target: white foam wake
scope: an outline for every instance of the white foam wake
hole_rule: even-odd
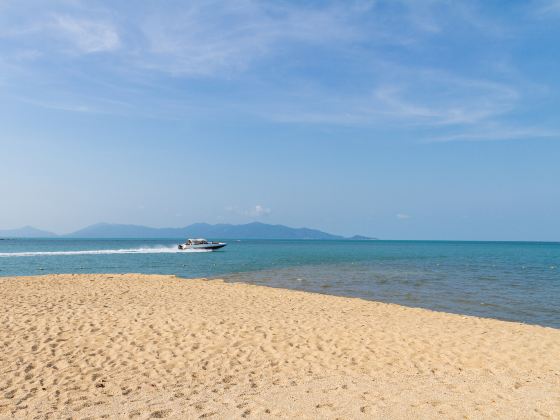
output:
[[[171,247],[138,248],[126,249],[115,249],[93,250],[61,251],[48,251],[24,252],[0,253],[0,257],[23,257],[46,256],[84,255],[98,255],[121,254],[146,254],[169,253],[187,253],[210,252],[212,250],[200,249],[192,249],[180,250],[175,246]]]

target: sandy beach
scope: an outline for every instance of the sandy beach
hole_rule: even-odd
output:
[[[0,278],[1,327],[0,334],[0,418],[296,418],[358,419],[363,418],[420,418],[495,419],[560,418],[560,330],[436,312],[362,300],[217,281],[179,279],[172,276],[124,275],[58,275]]]

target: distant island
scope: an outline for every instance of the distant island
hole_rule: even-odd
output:
[[[377,238],[373,238],[361,235],[355,235],[353,236],[345,239],[352,240],[368,241],[373,240],[378,240]]]
[[[29,226],[24,226],[24,227],[16,229],[0,230],[0,238],[42,238],[57,237],[58,235],[54,233],[42,230]]]
[[[0,230],[0,238],[51,238],[55,237],[80,238],[177,238],[197,237],[231,239],[291,239],[314,240],[373,240],[377,239],[359,235],[348,238],[342,236],[330,234],[319,230],[306,228],[294,228],[282,225],[274,225],[255,222],[241,225],[196,223],[182,228],[156,228],[138,225],[100,223],[89,226],[69,234],[61,235],[27,226],[19,229]]]

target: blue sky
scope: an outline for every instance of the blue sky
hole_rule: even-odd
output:
[[[197,221],[242,223],[252,221],[312,227],[347,235],[358,233],[392,239],[560,240],[560,0],[516,1],[271,1],[129,2],[65,0],[56,2],[0,0],[0,211],[0,230],[28,224],[62,233],[99,221],[180,227]]]

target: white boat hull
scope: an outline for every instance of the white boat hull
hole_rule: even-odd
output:
[[[218,243],[196,244],[181,244],[177,247],[181,250],[216,250],[224,247],[228,244],[224,243],[223,243]]]

